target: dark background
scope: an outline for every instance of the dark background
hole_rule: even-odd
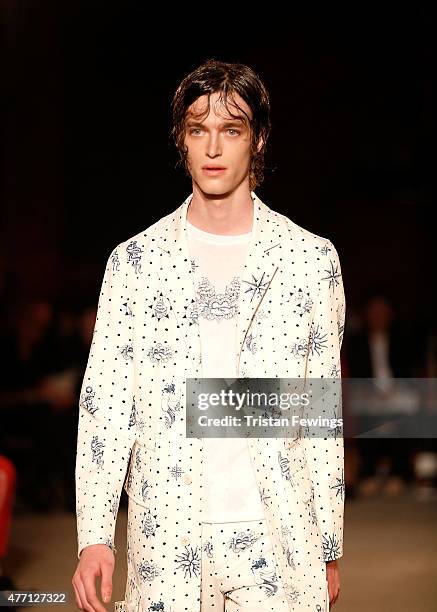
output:
[[[282,44],[269,44],[260,15],[255,36],[239,37],[243,22],[225,17],[221,36],[204,36],[211,31],[205,17],[194,18],[173,37],[161,19],[154,19],[143,3],[4,3],[3,39],[8,59],[4,68],[4,171],[0,242],[3,299],[10,303],[20,296],[47,297],[70,303],[96,300],[105,262],[112,248],[176,208],[191,191],[191,183],[176,166],[176,151],[170,139],[170,100],[181,78],[208,57],[251,64],[270,90],[273,128],[269,145],[264,183],[255,190],[266,203],[309,230],[332,240],[340,255],[350,313],[371,285],[382,284],[394,299],[400,317],[428,322],[436,307],[434,284],[434,231],[431,196],[432,127],[432,38],[429,15],[409,12],[368,15],[317,14],[304,21],[291,21],[284,34],[270,37]]]

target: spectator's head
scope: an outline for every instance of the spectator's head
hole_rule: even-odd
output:
[[[36,298],[37,299],[23,301],[16,309],[16,328],[21,334],[34,339],[41,338],[48,329],[52,321],[54,313],[52,303],[44,299]]]
[[[394,318],[395,312],[391,301],[386,292],[382,289],[373,288],[373,289],[367,292],[363,306],[363,315],[365,324],[370,331],[384,331],[388,330]]]

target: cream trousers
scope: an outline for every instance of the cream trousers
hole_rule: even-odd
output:
[[[217,523],[202,523],[202,561],[201,606],[202,612],[290,612],[285,596],[283,587],[279,579],[266,520],[252,520],[248,521]]]

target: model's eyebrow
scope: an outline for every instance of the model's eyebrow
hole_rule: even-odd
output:
[[[237,120],[224,122],[220,124],[220,127],[241,127],[241,124],[245,124],[245,122],[243,118],[242,117],[239,121]],[[186,122],[186,126],[188,127],[192,127],[196,126],[200,127],[204,127],[203,123],[188,119]]]

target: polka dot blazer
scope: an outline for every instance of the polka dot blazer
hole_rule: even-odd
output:
[[[105,543],[114,550],[115,525],[122,487],[129,496],[127,546],[128,570],[125,599],[114,603],[116,611],[200,612],[202,485],[202,439],[186,436],[185,378],[201,377],[201,351],[192,270],[186,237],[186,215],[192,193],[176,210],[114,248],[108,259],[101,288],[94,331],[80,396],[76,468],[78,556],[86,545]],[[331,241],[307,231],[268,206],[252,191],[254,223],[243,272],[237,323],[237,360],[239,377],[285,378],[300,379],[307,389],[316,379],[340,379],[340,356],[345,314],[345,300],[339,256]],[[314,612],[329,610],[325,563],[343,555],[344,463],[342,434],[336,429],[314,437],[297,432],[295,436],[248,439],[251,458],[274,549],[275,559],[287,596],[290,611]],[[341,394],[336,401],[318,402],[325,416],[340,416]]]

